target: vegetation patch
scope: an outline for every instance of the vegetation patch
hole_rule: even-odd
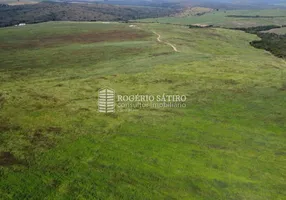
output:
[[[275,28],[264,32],[270,33],[274,33],[277,34],[282,35],[286,34],[286,27],[284,26],[281,28]]]
[[[187,8],[185,9],[181,12],[177,14],[175,14],[176,17],[180,17],[193,16],[201,16],[207,13],[209,13],[213,11],[214,10],[210,8],[200,7],[190,7],[192,8]]]
[[[269,51],[279,58],[285,58],[286,56],[286,35],[280,35],[273,33],[266,32],[272,29],[279,28],[281,28],[281,26],[271,25],[268,26],[263,26],[244,28],[233,28],[236,30],[242,30],[248,33],[255,34],[261,38],[261,40],[258,40],[250,42],[251,45],[256,48],[263,49]]]
[[[78,43],[86,44],[99,42],[122,41],[129,41],[141,39],[151,35],[143,31],[131,30],[112,30],[110,31],[98,32],[94,31],[86,33],[72,34],[58,35],[42,37],[38,39],[29,38],[31,39],[25,38],[21,40],[21,39],[16,42],[12,43],[8,43],[4,41],[0,44],[1,49],[11,50],[16,48],[25,49],[45,47],[49,47],[58,46],[65,44],[69,44]]]
[[[208,28],[213,27],[213,25],[199,24],[192,24],[194,25],[189,25],[189,28]]]
[[[5,102],[5,98],[4,94],[0,92],[0,111],[3,107]]]
[[[164,8],[146,7],[118,6],[103,4],[94,3],[94,4],[66,3],[42,2],[37,4],[16,6],[10,6],[6,5],[0,6],[0,27],[16,25],[20,23],[35,23],[51,21],[124,21],[137,19],[151,17],[161,17],[176,13],[177,11],[174,9]]]
[[[264,49],[271,52],[272,53],[276,56],[282,58],[286,58],[286,35],[279,35],[272,33],[258,33],[258,36],[262,39],[258,41],[254,41],[250,43],[253,46],[260,49]]]
[[[276,18],[281,18],[286,16],[266,16],[254,15],[256,16],[248,15],[227,15],[226,17],[241,18],[271,18],[269,19]]]
[[[23,162],[19,160],[10,152],[0,152],[0,166],[8,166],[20,164],[23,164]]]
[[[48,149],[54,147],[55,143],[55,141],[49,137],[48,138],[49,134],[60,134],[62,130],[60,127],[49,127],[45,129],[41,129],[41,128],[34,131],[33,135],[29,138],[32,146],[30,147],[33,148],[39,148],[39,147]]]
[[[0,133],[2,133],[12,131],[17,131],[21,129],[21,128],[18,124],[14,123],[13,123],[8,119],[10,118],[5,117],[0,115]]]
[[[281,89],[282,91],[286,91],[286,83],[285,81],[282,85]]]
[[[257,26],[253,27],[239,28],[232,28],[235,30],[240,30],[244,31],[248,33],[255,34],[257,34],[262,31],[266,31],[277,28],[281,28],[281,26],[273,25],[268,25],[266,26]]]

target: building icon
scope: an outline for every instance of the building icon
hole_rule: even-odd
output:
[[[98,93],[98,111],[101,113],[114,113],[115,111],[115,91],[111,89],[100,89]]]

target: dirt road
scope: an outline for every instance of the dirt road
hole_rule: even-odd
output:
[[[154,31],[152,32],[158,36],[157,39],[158,42],[164,43],[172,47],[175,52],[179,52],[176,47],[172,44],[168,42],[165,42],[161,40],[161,35],[157,33]]]

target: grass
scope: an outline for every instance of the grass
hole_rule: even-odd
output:
[[[138,20],[141,22],[153,22],[173,24],[189,25],[194,24],[201,24],[212,25],[230,28],[247,27],[259,26],[272,25],[285,25],[286,9],[274,9],[270,10],[229,10],[225,11],[223,10],[210,12],[200,16],[193,16],[175,17],[171,17],[155,18]],[[226,17],[229,15],[233,15],[254,16],[272,16],[275,18],[248,18],[230,17]]]
[[[16,0],[5,0],[1,1],[2,4],[15,5],[21,5],[30,4],[34,4],[39,2],[42,0],[18,0],[20,1]]]
[[[0,192],[3,199],[211,199],[283,199],[285,195],[285,105],[285,61],[275,57],[263,50],[255,49],[248,44],[258,36],[238,31],[212,28],[204,29],[192,29],[171,25],[149,24],[137,24],[141,29],[130,28],[128,24],[118,24],[55,22],[0,29],[1,43],[5,48],[1,48],[0,89],[0,153]],[[158,109],[145,108],[132,112],[118,112],[108,115],[97,113],[97,91],[104,87],[111,87],[119,94],[183,94],[188,96],[186,108]],[[73,35],[121,33],[123,31],[131,33],[135,36],[129,40],[120,34],[111,40],[95,41],[89,39],[71,40]],[[162,40],[174,44],[180,52],[174,52],[171,47],[156,40],[157,36],[152,34],[153,30],[160,34]],[[40,45],[28,46],[23,44],[34,42],[41,39]],[[57,38],[68,38],[69,43]]]

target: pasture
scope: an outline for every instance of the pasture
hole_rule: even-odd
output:
[[[195,29],[180,26],[170,25],[139,23],[132,27],[124,23],[108,23],[49,22],[21,27],[0,28],[0,170],[0,194],[2,199],[183,199],[254,199],[258,200],[281,199],[285,198],[285,181],[286,81],[285,61],[274,56],[265,51],[251,47],[248,42],[258,39],[257,36],[239,31],[215,28]],[[98,113],[97,108],[98,90],[105,87],[113,88],[118,94],[172,94],[187,95],[186,108],[145,108],[108,114]],[[170,46],[158,41],[152,30],[161,35],[161,40],[173,44],[180,51],[175,53]],[[213,14],[205,14],[204,19]]]
[[[218,11],[214,10],[211,12],[198,16],[194,16],[192,15],[179,17],[179,16],[172,17],[152,18],[139,20],[139,22],[147,22],[184,25],[199,24],[212,25],[222,27],[233,28],[248,27],[270,25],[286,25],[286,9],[275,9],[271,10],[220,10]],[[236,17],[229,17],[231,16],[238,16]]]
[[[31,4],[35,4],[41,1],[39,0],[18,0],[20,1],[16,0],[2,0],[1,3],[1,4],[16,5],[20,5]]]

